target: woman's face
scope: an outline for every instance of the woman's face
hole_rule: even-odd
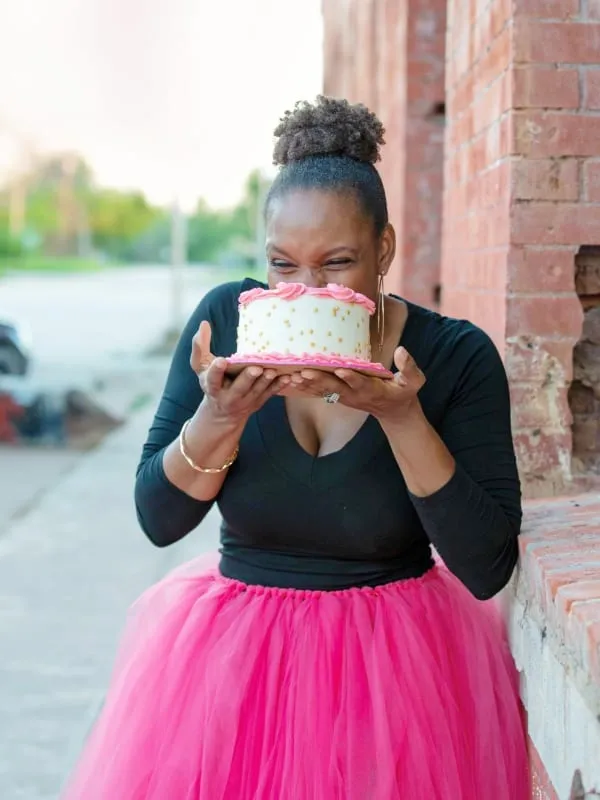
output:
[[[351,195],[313,190],[289,191],[272,199],[269,205],[266,223],[266,247],[268,262],[268,284],[272,289],[278,282],[297,282],[310,286],[321,287],[330,283],[341,284],[376,300],[379,275],[387,273],[394,254],[395,241],[392,227],[388,225],[380,237],[376,237],[371,218],[364,213],[357,200]]]

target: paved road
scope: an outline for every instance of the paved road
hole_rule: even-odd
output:
[[[137,356],[151,343],[159,340],[171,323],[170,288],[170,271],[164,267],[134,267],[125,269],[110,269],[90,274],[13,276],[1,281],[0,313],[22,320],[30,327],[34,344],[37,367],[43,370],[45,379],[53,369],[62,373],[74,369],[86,371]],[[208,286],[215,282],[216,270],[207,271],[199,267],[183,270],[183,313],[186,317],[197,304]]]
[[[33,379],[35,385],[83,388],[94,387],[95,398],[109,411],[120,417],[152,398],[163,383],[168,364],[164,359],[144,359],[139,357],[160,340],[171,324],[169,299],[170,273],[167,267],[137,267],[86,274],[62,275],[28,275],[8,277],[0,282],[0,317],[6,315],[24,321],[31,330],[35,352]],[[43,493],[51,490],[57,480],[74,466],[82,454],[45,450],[16,450],[0,445],[0,532],[13,517],[22,513]],[[219,277],[217,269],[189,268],[182,272],[183,301],[182,310],[185,317],[193,310],[205,292]]]
[[[132,501],[133,470],[149,418],[148,408],[77,465],[36,507],[18,519],[0,537],[0,778],[1,800],[56,800],[61,785],[103,696],[114,655],[114,648],[128,605],[142,590],[176,564],[215,547],[218,517],[214,512],[199,530],[171,548],[160,550],[152,547],[137,528]]]

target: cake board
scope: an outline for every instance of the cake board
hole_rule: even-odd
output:
[[[236,376],[246,368],[252,366],[258,366],[264,369],[274,370],[279,375],[291,375],[306,370],[318,370],[332,374],[341,369],[350,370],[371,377],[377,377],[387,380],[393,378],[393,373],[375,365],[371,367],[367,365],[358,367],[354,365],[345,365],[341,363],[333,365],[323,364],[321,360],[312,362],[308,359],[302,362],[270,359],[261,360],[257,358],[252,358],[244,361],[238,359],[234,362],[229,361],[226,374],[230,376]]]

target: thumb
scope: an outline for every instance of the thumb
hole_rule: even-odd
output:
[[[212,360],[211,345],[211,341],[212,333],[210,323],[204,319],[199,326],[198,339],[200,355],[203,359]]]
[[[406,368],[408,364],[409,359],[409,355],[407,350],[403,347],[398,347],[394,353],[394,361],[395,365],[399,372],[403,372]]]
[[[210,350],[211,340],[211,329],[210,325],[207,321],[203,321],[194,337],[192,345],[191,366],[194,372],[199,373],[207,369],[215,358]]]

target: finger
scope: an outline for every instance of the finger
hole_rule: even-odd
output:
[[[399,372],[403,372],[406,368],[409,357],[408,351],[403,347],[398,347],[394,353],[394,361],[395,365]]]
[[[290,390],[290,375],[282,375],[280,376],[276,376],[264,390],[262,395],[257,398],[257,403],[262,404],[271,397],[275,395],[281,395],[285,392]]]
[[[316,396],[322,396],[329,393],[341,393],[348,388],[344,382],[332,375],[322,372],[304,371],[301,373],[302,381],[296,387],[306,393]]]
[[[402,346],[395,351],[394,359],[398,372],[395,378],[396,382],[404,386],[411,385],[419,389],[425,382],[425,376],[409,353]]]
[[[258,378],[262,376],[264,371],[263,368],[256,366],[250,366],[242,370],[234,380],[229,390],[230,400],[237,400],[244,399],[252,389]]]
[[[197,332],[192,341],[192,350],[190,362],[193,370],[198,373],[207,368],[212,362],[214,357],[211,351],[211,328],[208,321],[202,321]]]
[[[277,373],[271,369],[265,369],[262,374],[255,379],[254,383],[249,390],[247,394],[248,399],[254,401],[267,392],[271,393],[272,386],[274,381],[277,377]]]
[[[353,370],[340,369],[335,371],[335,375],[348,386],[354,390],[358,391],[365,388],[367,383],[374,379],[363,375]]]
[[[201,385],[206,394],[213,396],[224,388],[226,372],[228,364],[225,358],[214,358],[211,364],[203,371],[199,375]]]

